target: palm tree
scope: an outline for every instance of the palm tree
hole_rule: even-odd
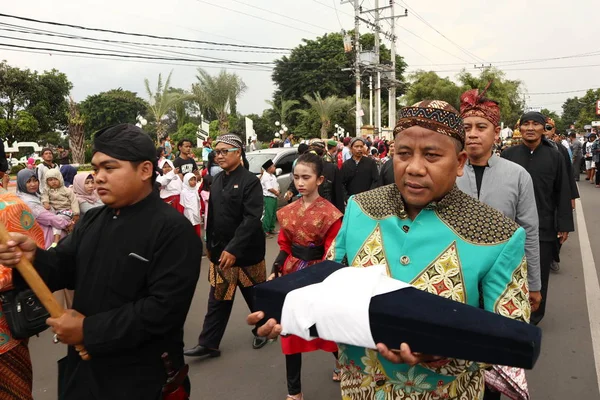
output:
[[[306,94],[304,98],[318,115],[321,122],[321,138],[325,139],[329,136],[327,134],[331,124],[331,119],[334,114],[341,109],[347,106],[347,102],[345,99],[341,99],[336,96],[330,96],[323,99],[318,92],[314,94],[314,98]]]
[[[78,104],[74,101],[72,97],[69,97],[68,129],[69,145],[71,151],[73,163],[80,164],[85,164],[85,151],[84,142],[85,137],[84,132],[84,127],[85,119],[80,113]]]
[[[155,91],[151,90],[149,81],[146,77],[144,81],[146,90],[149,97],[149,109],[156,122],[156,128],[157,140],[160,140],[165,135],[167,127],[163,120],[169,111],[175,107],[178,103],[184,99],[184,95],[169,90],[172,71],[171,70],[163,86],[162,74],[159,74],[157,86]]]
[[[228,132],[229,128],[229,124],[228,117],[231,110],[235,108],[236,100],[247,88],[242,79],[235,73],[228,73],[222,69],[217,76],[213,76],[201,68],[198,68],[197,83],[192,86],[192,91],[195,97],[195,100],[199,103],[200,109],[207,108],[213,111],[217,116],[219,124],[219,133],[224,134]]]
[[[292,110],[292,108],[300,104],[300,102],[296,100],[286,100],[282,97],[280,97],[280,102],[276,104],[276,101],[270,100],[266,100],[266,103],[269,104],[274,111],[277,115],[281,124],[284,125],[288,117],[293,114],[298,112],[300,110]]]

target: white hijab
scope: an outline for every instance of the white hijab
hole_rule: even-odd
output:
[[[199,210],[199,203],[200,199],[197,186],[190,186],[189,182],[191,178],[196,178],[195,173],[188,173],[184,176],[182,189],[180,197],[180,203],[184,208],[194,210]]]

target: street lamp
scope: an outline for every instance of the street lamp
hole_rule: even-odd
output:
[[[136,119],[137,123],[136,124],[137,127],[142,128],[146,125],[147,125],[147,120],[140,115],[137,115]]]

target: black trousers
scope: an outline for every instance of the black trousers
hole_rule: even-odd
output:
[[[573,173],[575,181],[580,181],[582,157],[575,157],[573,161]]]
[[[301,377],[302,357],[302,353],[295,353],[297,354],[285,355],[286,359],[286,369],[287,379],[288,395],[296,395],[302,393],[301,386]],[[336,360],[338,359],[338,352],[334,352],[333,354]]]
[[[500,400],[501,398],[501,393],[499,392],[495,392],[491,391],[486,385],[485,390],[483,400]]]
[[[558,255],[558,247],[556,241],[540,241],[540,258],[541,280],[541,291],[542,299],[539,307],[537,311],[531,314],[531,324],[537,325],[544,318],[548,293],[548,289],[550,272],[550,266],[552,262]]]
[[[199,345],[212,349],[218,349],[225,332],[232,309],[235,298],[235,292],[232,300],[216,300],[214,294],[214,287],[211,286],[208,301],[207,312],[204,321],[203,328],[198,340]],[[253,302],[252,287],[239,287],[242,294],[251,312],[255,312]],[[263,322],[254,327],[252,333],[256,336],[257,328],[265,323]]]
[[[600,170],[597,165],[596,169],[595,178],[595,183],[596,185],[600,185]]]

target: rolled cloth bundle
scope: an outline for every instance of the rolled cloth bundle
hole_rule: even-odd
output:
[[[254,286],[255,307],[265,312],[265,319],[274,318],[282,323],[283,332],[310,339],[316,337],[337,342],[372,349],[374,343],[384,343],[391,349],[399,349],[401,343],[408,343],[415,352],[480,362],[526,368],[532,368],[539,355],[541,343],[541,330],[533,325],[518,321],[475,307],[425,292],[387,276],[385,266],[372,266],[368,268],[353,268],[329,261],[325,261],[294,273]],[[339,288],[346,288],[352,295],[352,302],[345,296],[339,296]]]

